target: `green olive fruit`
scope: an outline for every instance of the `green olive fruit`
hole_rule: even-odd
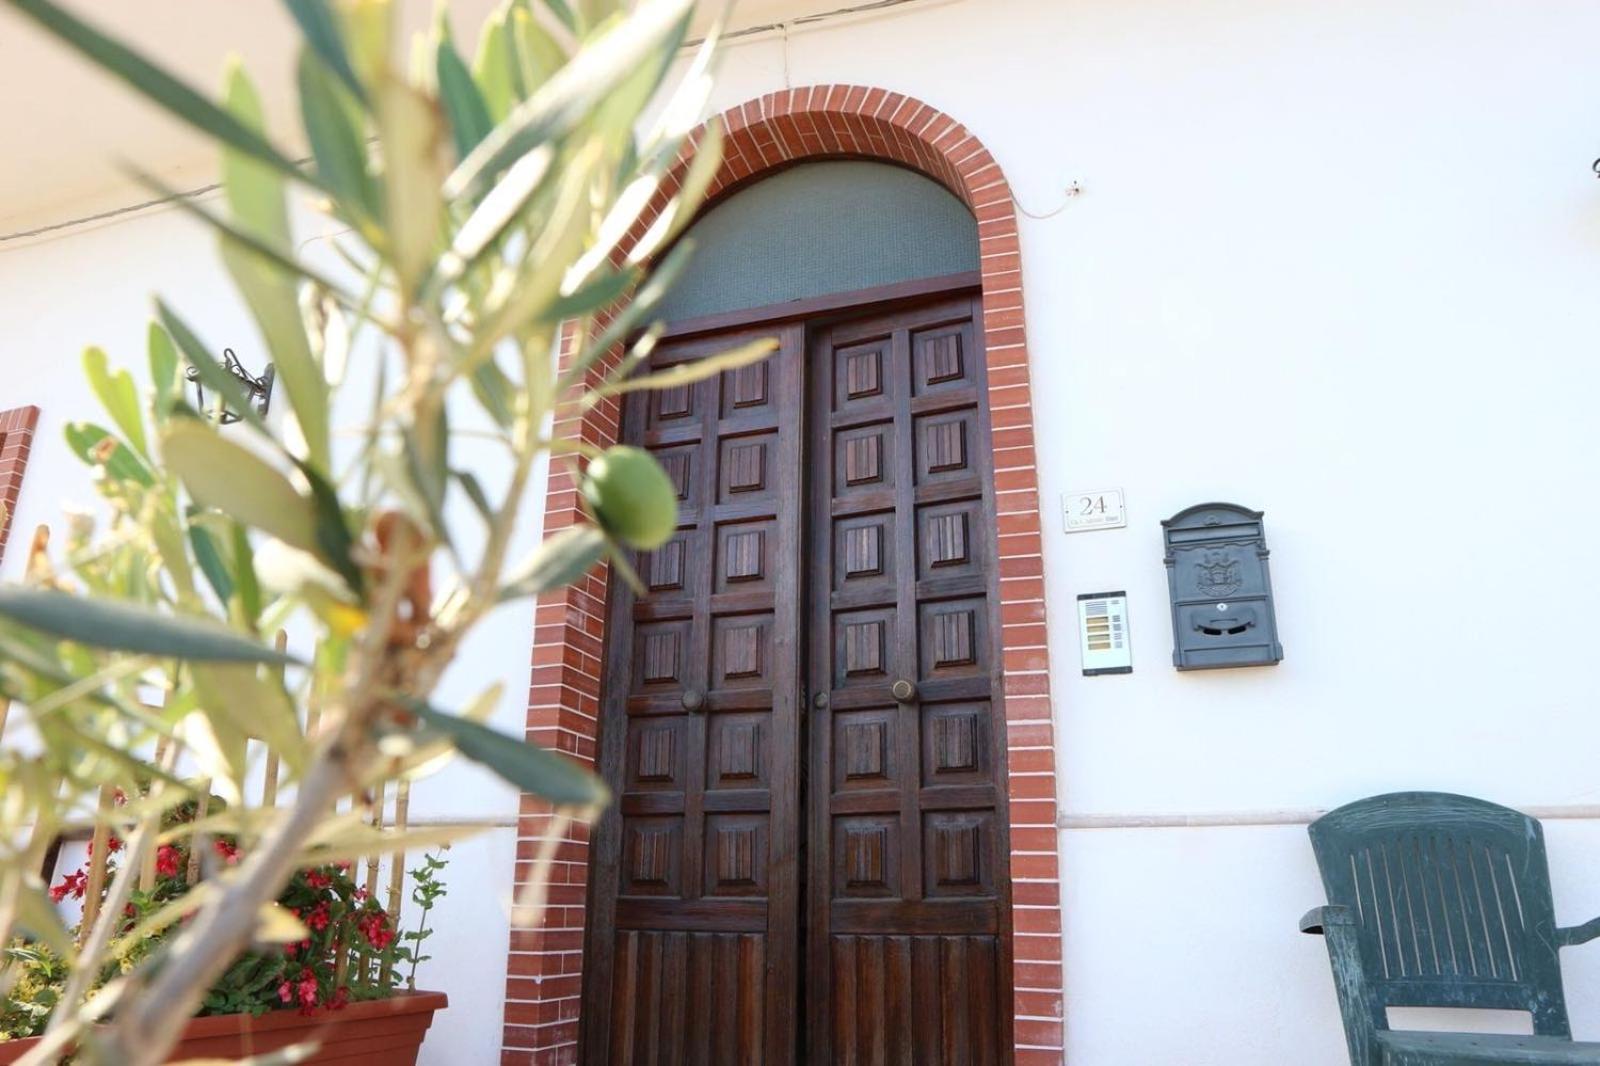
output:
[[[581,491],[594,517],[604,530],[634,548],[645,550],[657,548],[671,536],[677,524],[677,493],[673,484],[650,453],[640,448],[620,445],[610,448],[589,463],[582,480]]]

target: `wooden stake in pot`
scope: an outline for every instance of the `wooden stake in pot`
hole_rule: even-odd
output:
[[[95,823],[90,844],[90,859],[82,919],[79,928],[79,946],[95,924],[105,887],[109,852],[110,820],[115,801],[115,788],[110,785],[103,785],[100,790]]]
[[[186,882],[190,885],[197,883],[200,877],[201,861],[201,854],[209,838],[209,833],[197,832],[190,837],[190,850],[186,872]],[[199,822],[207,817],[208,812],[212,779],[208,777],[199,780],[195,821]]]
[[[385,826],[386,783],[379,781],[373,803],[371,823],[374,829],[382,830]],[[381,856],[375,853],[368,857],[368,865],[365,884],[365,889],[369,898],[376,899]]]
[[[139,876],[139,889],[147,893],[154,889],[157,875],[156,863],[159,846],[153,846],[146,849],[142,860]],[[157,739],[154,756],[156,765],[168,770],[175,763],[176,759],[168,760],[174,743],[169,736],[162,736]]]
[[[405,873],[406,853],[403,849],[393,852],[386,912],[390,923],[398,932],[400,917],[401,900]],[[397,834],[404,834],[408,824],[410,781],[403,778],[397,784],[395,801],[394,826]],[[392,960],[386,959],[382,967],[380,983],[387,984],[392,972]]]
[[[269,747],[265,761],[262,805],[266,808],[275,807],[278,793],[280,762],[278,753]],[[281,628],[276,634],[275,648],[281,655],[287,648],[287,632]],[[280,665],[277,669],[279,682],[282,683],[285,669]]]

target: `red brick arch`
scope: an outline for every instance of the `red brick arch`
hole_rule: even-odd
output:
[[[873,158],[904,164],[938,181],[962,199],[978,220],[989,397],[994,444],[1008,759],[1017,1063],[1057,1063],[1063,1058],[1061,924],[1053,734],[1047,665],[1041,526],[1017,224],[1009,186],[991,154],[965,126],[924,103],[883,89],[825,84],[771,93],[720,115],[726,134],[723,165],[711,184],[708,203],[749,179],[796,160],[843,156]],[[539,929],[511,930],[502,1063],[576,1062],[587,865],[587,830],[578,826],[557,850],[546,918]],[[537,607],[527,729],[529,738],[591,763],[595,759],[607,577],[599,570],[572,588],[542,598]],[[518,824],[517,884],[525,883],[550,819],[544,807],[525,796]],[[558,431],[600,445],[615,442],[620,417],[616,404],[603,404],[558,423]],[[544,515],[547,535],[579,519],[573,475],[552,471]],[[695,134],[631,237],[641,236],[676,192],[702,131]]]

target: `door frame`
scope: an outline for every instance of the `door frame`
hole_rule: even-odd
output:
[[[982,274],[977,271],[967,271],[785,302],[698,317],[667,324],[661,339],[683,339],[703,333],[781,325],[802,318],[809,328],[829,324],[832,320],[870,312],[875,309],[922,299],[935,299],[967,293],[981,294]]]
[[[726,133],[722,165],[710,184],[707,207],[742,182],[797,160],[847,157],[879,159],[919,170],[955,193],[977,217],[996,502],[1011,850],[1014,1045],[1018,1063],[1060,1063],[1064,1055],[1060,885],[1054,726],[1048,671],[1042,532],[1018,221],[1006,175],[978,137],[959,121],[916,99],[883,88],[835,83],[782,89],[731,107],[714,119]],[[524,895],[541,875],[548,880],[547,905],[536,925],[515,925],[510,931],[502,1044],[504,1063],[570,1062],[577,1051],[590,832],[536,798],[524,795],[518,815],[514,889]],[[588,764],[595,758],[600,666],[605,636],[606,572],[600,566],[574,584],[541,596],[535,608],[527,739]],[[587,409],[571,404],[558,412],[554,434],[603,448],[616,441],[621,406],[605,400]],[[560,462],[548,477],[543,527],[547,536],[582,520],[575,469]],[[625,243],[624,252],[657,223],[693,160],[705,128],[693,134]],[[562,360],[576,353],[575,326],[563,333]]]

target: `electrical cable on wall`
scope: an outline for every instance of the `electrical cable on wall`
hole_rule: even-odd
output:
[[[909,4],[929,2],[927,0],[870,0],[870,2],[850,5],[788,20],[747,27],[722,33],[722,40],[732,40],[774,32],[786,32],[789,26],[808,26],[850,15],[874,13]],[[704,37],[686,42],[686,47],[692,47],[703,42]]]
[[[781,28],[781,49],[784,90],[792,89],[789,60],[789,46],[788,23],[782,23]]]
[[[1055,217],[1064,211],[1074,199],[1081,195],[1083,190],[1079,182],[1073,181],[1065,190],[1063,199],[1060,205],[1050,211],[1042,213],[1035,213],[1028,210],[1017,197],[1013,191],[1011,199],[1018,212],[1028,218],[1038,220],[1046,220]]]
[[[169,203],[181,198],[198,198],[222,189],[220,182],[211,184],[182,192],[172,196],[161,197],[33,228],[0,234],[0,243],[26,239],[139,212]]]

